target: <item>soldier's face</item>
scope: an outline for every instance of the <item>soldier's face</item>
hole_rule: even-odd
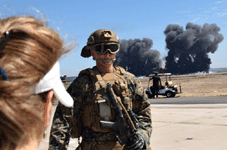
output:
[[[112,54],[108,52],[104,54],[100,54],[95,52],[96,51],[91,50],[91,54],[93,57],[93,59],[103,64],[104,65],[109,65],[113,64],[115,58],[115,54]]]

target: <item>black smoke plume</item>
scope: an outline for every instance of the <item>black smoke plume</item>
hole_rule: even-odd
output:
[[[208,57],[208,53],[214,53],[218,48],[218,44],[224,39],[223,35],[219,33],[220,29],[216,24],[204,24],[203,27],[196,24],[191,23],[187,23],[185,32],[182,27],[175,24],[171,24],[167,26],[164,32],[166,36],[166,47],[168,51],[168,55],[166,58],[166,63],[165,67],[167,68],[167,72],[171,72],[173,74],[183,74],[201,72],[209,72],[211,61],[212,60]]]
[[[155,71],[159,71],[159,69],[161,66],[161,62],[160,55],[159,51],[155,50],[152,50],[151,47],[153,46],[153,42],[151,39],[147,38],[143,38],[141,41],[141,39],[137,39],[121,40],[120,45],[120,50],[116,55],[116,60],[113,65],[117,65],[122,67],[131,73],[138,77],[139,76],[147,76]]]

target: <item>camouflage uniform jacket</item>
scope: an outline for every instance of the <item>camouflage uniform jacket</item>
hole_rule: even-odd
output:
[[[97,141],[97,139],[104,141],[117,141],[115,134],[112,132],[105,133],[101,132],[97,132],[88,127],[83,126],[75,128],[75,122],[81,122],[81,118],[87,105],[92,105],[93,98],[94,96],[93,91],[94,91],[93,87],[93,83],[91,77],[87,75],[83,75],[76,78],[72,83],[67,90],[74,99],[74,108],[69,108],[65,107],[59,103],[56,109],[54,117],[50,135],[49,150],[66,150],[68,146],[70,138],[72,134],[73,130],[82,131],[82,135],[83,142],[85,138],[90,140]],[[135,113],[141,127],[136,132],[140,133],[145,141],[145,148],[149,147],[150,143],[150,138],[152,130],[151,112],[150,108],[150,104],[146,95],[143,90],[141,82],[133,75],[128,72],[124,74],[124,78],[127,82],[130,95],[132,99],[132,109],[134,113]]]

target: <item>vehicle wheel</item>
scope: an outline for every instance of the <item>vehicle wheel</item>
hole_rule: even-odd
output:
[[[167,93],[166,91],[166,95],[169,99],[169,97],[173,97],[173,93],[169,91]]]
[[[146,91],[147,97],[150,98],[151,98],[151,94],[150,93]]]
[[[148,98],[152,98],[152,95],[148,92],[146,92]]]

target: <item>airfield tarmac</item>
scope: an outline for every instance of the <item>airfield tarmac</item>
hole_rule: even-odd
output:
[[[208,104],[202,106],[197,104],[191,105],[185,106],[187,105],[155,105],[153,104],[151,109],[153,130],[150,141],[151,142],[152,150],[193,150],[223,150],[227,149],[227,135],[226,137],[227,129],[227,105],[213,105]],[[47,150],[48,146],[49,134],[50,127],[49,125],[46,138],[42,140],[38,150]],[[77,146],[77,139],[71,139],[68,150],[74,150]],[[54,110],[56,106],[52,109]]]

